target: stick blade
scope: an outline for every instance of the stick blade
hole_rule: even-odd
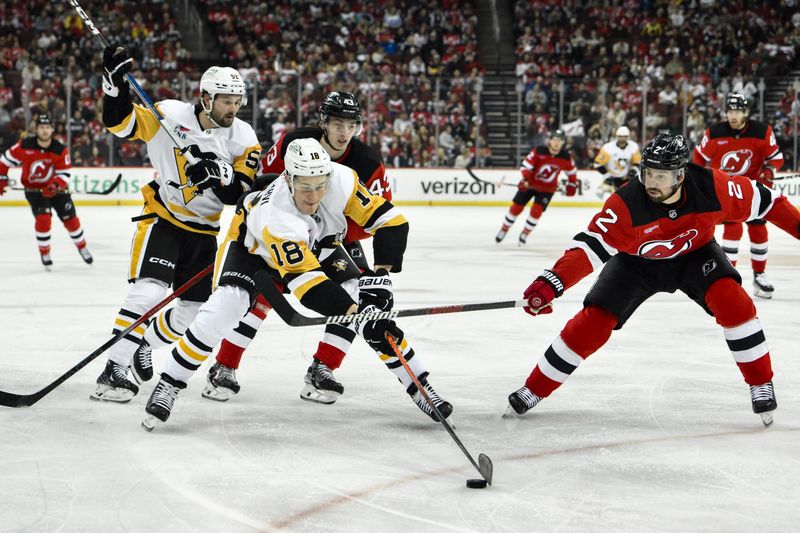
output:
[[[0,391],[0,406],[15,408],[19,408],[31,406],[33,402],[29,402],[29,398],[25,396]]]
[[[478,457],[479,469],[480,473],[489,485],[493,484],[492,483],[493,471],[493,465],[491,459],[485,454],[481,453]]]

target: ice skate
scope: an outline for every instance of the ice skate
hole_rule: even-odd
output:
[[[523,387],[510,394],[508,398],[509,405],[503,416],[506,417],[522,415],[535,406],[543,399],[532,393],[525,385]]]
[[[88,264],[92,264],[93,262],[93,258],[87,247],[82,247],[84,248],[78,248],[78,250],[84,262]]]
[[[502,229],[496,234],[495,239],[496,243],[500,243],[505,237],[507,233],[507,230],[503,229]]]
[[[519,234],[518,246],[520,246],[520,247],[525,245],[529,234],[524,232],[523,232]]]
[[[769,427],[773,422],[773,412],[777,407],[773,385],[771,381],[762,385],[754,386],[750,386],[750,392],[753,412],[760,416],[765,427]]]
[[[96,390],[89,398],[98,401],[98,400],[120,403],[127,403],[138,393],[139,389],[137,385],[130,381],[127,377],[128,368],[113,361],[109,360],[104,370],[97,379],[97,386]]]
[[[172,379],[168,374],[162,374],[161,379],[154,389],[149,399],[145,409],[148,416],[143,420],[141,424],[144,429],[148,431],[152,431],[156,425],[167,421],[171,413],[175,401],[180,391],[186,387],[186,383]]]
[[[51,257],[49,253],[41,253],[40,256],[41,261],[46,271],[51,271],[53,263]]]
[[[226,366],[216,361],[209,370],[205,387],[201,394],[205,398],[212,400],[223,402],[228,400],[240,391],[240,386],[236,378],[235,369]]]
[[[419,380],[428,396],[432,402],[437,408],[444,419],[451,423],[453,419],[450,419],[453,409],[452,405],[440,397],[427,381],[427,375],[421,375]],[[414,383],[406,390],[412,399],[421,410],[433,420],[439,422],[439,420],[433,412],[433,410],[425,398],[420,392]]]
[[[774,288],[768,281],[765,272],[754,273],[754,279],[753,283],[755,296],[766,299],[772,299]]]
[[[304,380],[306,384],[300,395],[301,399],[318,403],[327,404],[333,404],[344,391],[343,385],[336,380],[330,368],[328,367],[315,357],[312,363],[308,370]]]
[[[134,379],[139,385],[153,378],[152,351],[150,346],[146,340],[142,339],[141,343],[134,354],[131,367],[131,372]]]

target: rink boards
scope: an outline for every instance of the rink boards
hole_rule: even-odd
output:
[[[398,205],[507,206],[515,192],[521,174],[517,168],[493,169],[474,169],[471,174],[466,169],[454,168],[391,168],[387,170],[393,192],[394,202]],[[156,171],[149,167],[74,167],[69,185],[77,205],[137,205],[142,203],[140,189],[155,177]],[[578,175],[580,189],[574,197],[567,197],[563,192],[566,177],[563,173],[558,177],[559,185],[551,206],[599,207],[603,204],[598,192],[602,177],[595,170],[579,170]],[[790,199],[794,205],[800,205],[800,173],[779,173],[778,176],[792,176],[775,182],[775,188]],[[9,189],[0,200],[0,205],[26,205],[22,191]],[[123,179],[114,192],[108,195],[97,195],[110,186],[120,173]],[[11,187],[18,186],[20,168],[10,170]]]

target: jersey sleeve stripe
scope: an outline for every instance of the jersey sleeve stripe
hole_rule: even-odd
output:
[[[368,229],[376,225],[385,215],[393,210],[394,206],[390,202],[386,202],[377,207],[373,212],[364,225],[364,227]]]
[[[592,264],[596,269],[596,261],[603,263],[607,262],[611,257],[617,253],[616,249],[606,244],[600,235],[589,231],[584,231],[574,236],[573,243],[577,247],[584,249],[587,253]]]
[[[0,162],[6,166],[11,167],[15,167],[20,165],[22,162],[14,158],[11,154],[11,150],[6,150],[4,154],[0,158]]]
[[[709,161],[712,159],[706,155],[701,149],[699,145],[697,148],[696,146],[696,150],[699,155],[708,162]]]
[[[775,159],[782,159],[784,158],[782,153],[781,152],[779,147],[776,147],[775,151],[764,159],[767,161]]]
[[[760,183],[755,181],[751,181],[751,185],[754,189],[754,192],[751,209],[751,217],[747,220],[752,220],[762,218],[769,212],[775,200],[780,194],[776,191],[772,190]]]
[[[298,299],[299,301],[312,288],[328,279],[320,270],[303,273],[288,282],[287,286]]]
[[[525,159],[522,163],[522,167],[521,165],[520,170],[525,169],[533,171],[532,170],[535,168],[526,160]]]
[[[126,138],[134,133],[136,124],[136,113],[132,111],[117,125],[107,127],[114,135],[122,138]]]

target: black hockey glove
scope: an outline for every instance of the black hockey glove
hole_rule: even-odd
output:
[[[390,311],[393,306],[393,301],[392,282],[386,269],[381,268],[374,272],[368,270],[361,274],[358,281],[359,297],[359,309],[365,308],[373,306],[382,311]]]
[[[395,356],[395,352],[386,338],[387,334],[391,335],[399,346],[404,337],[404,333],[396,324],[393,320],[385,319],[373,320],[371,321],[362,319],[354,324],[358,333],[376,352],[392,356]],[[374,306],[369,306],[363,309],[359,309],[359,313],[381,313],[380,309]]]
[[[204,190],[217,185],[224,186],[230,185],[233,181],[234,171],[233,166],[222,160],[217,158],[216,154],[209,152],[202,152],[198,145],[188,145],[184,150],[189,152],[194,158],[198,160],[195,164],[187,165],[185,172],[187,179],[187,186],[190,187],[196,186],[199,194]]]
[[[129,88],[125,75],[130,72],[132,65],[132,59],[125,48],[121,47],[114,48],[108,45],[103,52],[103,74],[102,87],[103,91],[107,96],[115,98],[120,96],[120,90],[125,91],[126,95]]]
[[[639,178],[639,169],[637,166],[633,166],[628,170],[627,174],[627,178],[632,181],[637,181]]]

